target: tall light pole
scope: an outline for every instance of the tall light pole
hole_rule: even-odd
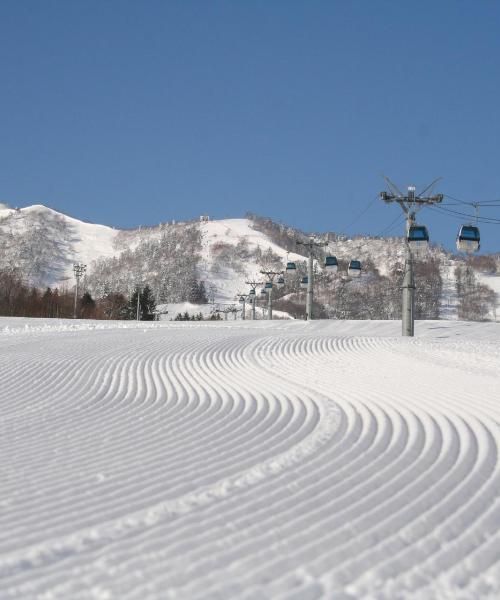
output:
[[[312,237],[306,242],[297,240],[297,245],[303,245],[308,251],[308,282],[306,300],[306,319],[310,321],[313,317],[313,278],[314,274],[313,265],[314,251],[316,247],[324,247],[328,245],[328,242],[316,242]]]
[[[79,287],[80,278],[85,274],[87,267],[84,263],[75,263],[73,267],[73,271],[75,276],[76,282],[75,288],[74,305],[74,309],[73,318],[76,319],[77,317],[77,307]]]
[[[275,277],[285,273],[281,271],[261,270],[260,273],[268,277],[268,281],[271,285],[267,288],[268,298],[268,314],[267,316],[268,320],[272,320],[272,299],[273,285]]]
[[[138,284],[137,289],[137,296],[136,315],[136,321],[139,321],[140,319],[140,287]]]
[[[384,177],[390,190],[389,192],[384,191],[380,193],[380,197],[384,202],[389,203],[396,202],[402,209],[406,217],[406,232],[408,232],[411,226],[415,221],[415,216],[416,212],[425,206],[440,203],[443,199],[443,194],[439,194],[432,196],[424,196],[422,195],[432,188],[438,180],[433,181],[421,194],[416,195],[414,186],[407,187],[407,194],[402,194],[392,181],[388,177]],[[405,238],[405,248],[406,246],[404,274],[402,288],[402,336],[414,337],[415,290],[414,269],[414,257],[407,239]]]

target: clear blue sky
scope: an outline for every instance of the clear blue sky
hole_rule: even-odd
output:
[[[0,3],[0,201],[19,206],[40,202],[83,219],[124,227],[207,214],[217,217],[242,216],[248,209],[309,230],[342,230],[384,186],[380,173],[387,174],[403,187],[408,184],[423,186],[439,175],[445,177],[438,190],[465,200],[492,200],[500,197],[500,2],[385,0],[304,1],[97,1],[5,0]],[[348,232],[377,234],[397,216],[397,208],[376,201]],[[452,245],[459,222],[427,211],[420,219],[428,224],[433,240]],[[483,226],[484,250],[500,251],[500,226]],[[483,213],[500,218],[500,207]]]

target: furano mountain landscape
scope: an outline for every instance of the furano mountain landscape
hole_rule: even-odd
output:
[[[15,210],[4,205],[0,209],[0,271],[15,273],[28,286],[72,290],[74,286],[73,265],[78,262],[88,265],[83,286],[96,300],[111,292],[130,295],[138,285],[150,285],[158,305],[173,305],[234,302],[239,294],[249,291],[248,281],[263,281],[262,269],[284,270],[287,260],[297,261],[299,274],[288,279],[284,289],[275,291],[276,309],[297,319],[302,317],[304,300],[299,287],[299,276],[306,274],[305,253],[295,242],[313,234],[316,240],[329,242],[316,261],[316,313],[326,318],[398,318],[401,277],[404,260],[404,243],[401,237],[342,236],[332,232],[304,232],[252,214],[243,219],[204,220],[185,222],[166,221],[154,226],[143,226],[127,230],[83,222],[39,204]],[[438,246],[432,246],[419,259],[417,265],[417,310],[420,318],[455,318],[459,315],[478,320],[495,320],[499,301],[500,279],[500,255],[483,255],[469,259],[449,252]],[[331,277],[321,269],[322,257],[327,254],[336,255],[344,272],[349,259],[362,260],[363,274],[359,281],[348,282],[343,277]],[[482,292],[483,301],[466,306],[473,290]],[[205,290],[201,298],[197,287],[202,282]],[[468,286],[460,288],[460,281],[465,278]]]

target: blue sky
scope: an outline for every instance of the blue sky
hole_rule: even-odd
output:
[[[209,214],[215,217],[242,216],[248,209],[309,230],[343,230],[384,187],[382,172],[401,185],[423,187],[437,176],[444,178],[438,190],[467,201],[500,199],[500,3],[493,1],[272,1],[56,1],[5,0],[0,7],[0,200],[18,206],[41,202],[82,219],[124,227]],[[349,228],[348,233],[378,234],[397,217],[397,208],[377,201]],[[425,210],[420,219],[429,226],[432,239],[451,247],[460,221]],[[483,226],[483,249],[500,252],[500,225]],[[483,215],[500,217],[500,207],[485,209]]]

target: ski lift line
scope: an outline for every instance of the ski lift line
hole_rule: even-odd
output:
[[[500,219],[497,219],[485,217],[476,217],[475,215],[455,213],[455,214],[448,212],[441,211],[441,215],[447,216],[458,219],[458,220],[463,221],[464,217],[470,221],[476,221],[479,223],[496,225],[500,225]]]
[[[470,203],[455,197],[448,194],[444,194],[445,197],[455,201],[461,204],[468,205],[470,205]]]
[[[387,233],[392,230],[395,226],[400,224],[405,219],[404,215],[398,214],[398,216],[387,226],[381,231],[377,234],[377,238]]]
[[[350,227],[352,227],[374,204],[378,199],[378,194],[377,194],[353,220],[346,226],[339,231],[339,234],[346,234]]]
[[[496,207],[500,207],[500,203],[484,203],[478,202],[476,203],[468,203],[467,206],[475,206],[483,208],[483,209],[488,208]],[[441,203],[440,206],[463,206],[463,203]]]
[[[455,201],[460,204],[470,206],[500,206],[500,199],[491,200],[487,201],[474,202],[464,201],[448,194],[444,194],[445,197]],[[440,205],[443,206],[443,204]]]
[[[464,218],[471,220],[476,220],[480,222],[492,224],[500,224],[500,219],[489,217],[483,217],[469,214],[449,209],[444,209],[440,207],[429,207],[433,210],[436,210],[443,214],[457,218],[461,220]]]
[[[403,218],[401,218],[391,227],[385,232],[385,236],[386,235],[392,234],[393,231],[399,227],[400,227],[401,224],[404,223],[405,219]]]

